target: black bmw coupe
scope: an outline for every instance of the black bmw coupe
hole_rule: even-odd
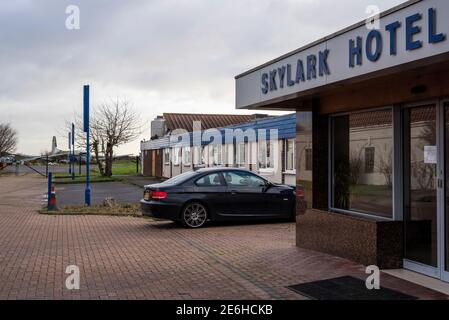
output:
[[[306,205],[304,198],[304,190],[302,186],[292,186],[272,183],[248,170],[232,168],[205,168],[200,170],[186,172],[160,183],[145,186],[144,197],[141,201],[143,214],[157,218],[182,222],[186,227],[195,228],[202,227],[208,221],[217,221],[244,219],[295,218],[297,207],[299,211],[305,211]],[[295,201],[299,201],[298,206]]]

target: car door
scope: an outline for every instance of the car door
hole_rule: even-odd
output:
[[[293,205],[294,199],[289,189],[282,186],[271,185],[266,191],[265,194],[266,194],[267,208],[273,216],[285,215],[289,215],[291,213],[291,209]]]
[[[267,200],[265,196],[266,185],[263,179],[245,171],[225,171],[223,174],[227,187],[227,197],[229,200],[229,204],[232,211],[232,215],[249,216],[265,216],[269,211],[267,208]]]
[[[222,175],[219,171],[202,176],[194,182],[194,193],[196,198],[201,200],[205,202],[210,208],[214,213],[221,215],[231,213],[226,198],[227,194],[226,185]]]

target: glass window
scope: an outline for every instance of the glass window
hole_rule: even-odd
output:
[[[374,173],[375,155],[375,147],[366,147],[365,150],[365,173]]]
[[[226,172],[225,171],[224,175],[226,183],[230,186],[235,187],[256,187],[265,186],[266,182],[264,179],[253,174],[245,172],[234,171]]]
[[[194,164],[197,165],[204,165],[205,163],[204,146],[202,145],[198,146],[198,145],[194,147]]]
[[[266,140],[264,141],[259,141],[258,144],[258,163],[259,169],[273,169],[273,165],[272,143]]]
[[[285,151],[286,157],[286,162],[285,169],[291,171],[295,170],[295,140],[293,139],[289,139],[287,140],[286,141],[286,153]]]
[[[222,165],[223,161],[222,160],[222,145],[219,145],[217,144],[212,146],[212,155],[213,165],[216,166]]]
[[[173,148],[173,164],[175,165],[179,165],[181,157],[181,148],[177,147]]]
[[[332,119],[333,171],[333,208],[341,209],[391,218],[392,214],[392,158],[393,146],[392,113],[391,109],[371,112],[355,113],[341,116],[337,116]],[[363,170],[363,156],[365,156],[365,167]],[[375,156],[377,157],[378,169],[375,168],[376,161]]]
[[[188,146],[184,148],[183,157],[183,163],[186,165],[190,165],[191,161],[191,148]]]
[[[312,171],[312,165],[313,161],[312,152],[312,148],[306,148],[305,151],[305,170],[308,171]]]
[[[235,157],[234,156],[236,166],[242,166],[242,167],[246,165],[246,158],[245,147],[245,143],[241,142],[234,145]]]
[[[174,185],[180,183],[182,183],[188,180],[196,175],[196,172],[192,171],[188,171],[173,177],[163,182],[162,183],[162,184],[169,185]]]
[[[170,162],[170,150],[169,148],[165,148],[164,151],[164,162],[165,164],[169,164]]]
[[[205,154],[205,146],[203,145],[202,144],[199,148],[199,163],[200,165],[204,165],[206,163]]]
[[[205,176],[199,179],[195,182],[196,185],[201,187],[210,186],[221,186],[225,185],[223,184],[221,179],[219,173],[214,173]]]

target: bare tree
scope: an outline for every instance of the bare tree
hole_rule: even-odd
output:
[[[100,142],[105,158],[105,176],[111,176],[114,151],[115,148],[132,141],[138,137],[141,132],[141,128],[142,126],[139,117],[133,109],[132,104],[128,101],[117,98],[116,100],[100,105],[92,130],[98,132],[102,138]]]
[[[117,98],[101,105],[92,111],[90,122],[90,147],[97,162],[100,174],[104,176],[112,176],[112,166],[114,158],[114,150],[118,147],[134,140],[140,135],[142,127],[140,117],[135,111],[131,103],[125,99]],[[78,129],[75,134],[78,148],[86,148],[86,140],[85,133]],[[75,124],[76,128],[82,128],[82,120],[80,116],[75,116]],[[66,127],[70,129],[71,125],[68,121]],[[104,155],[104,164],[100,158]]]
[[[364,147],[362,147],[357,151],[358,150],[353,150],[350,155],[349,163],[349,167],[350,183],[354,186],[358,184],[359,182],[362,171],[362,167],[363,163],[362,158],[362,150],[364,150]]]
[[[393,181],[393,161],[392,152],[390,149],[390,152],[386,155],[386,159],[384,159],[383,155],[380,159],[380,162],[378,168],[379,172],[384,176],[385,180],[385,185],[389,187],[392,187]]]
[[[10,153],[14,151],[16,147],[18,142],[17,131],[11,127],[12,126],[8,123],[1,124],[0,122],[0,156],[2,156],[7,153]]]

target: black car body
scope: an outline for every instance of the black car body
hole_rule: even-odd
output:
[[[296,198],[298,198],[298,208],[305,210],[304,190],[301,186],[297,187],[272,183],[250,171],[232,168],[207,168],[184,173],[159,184],[145,185],[144,198],[141,203],[143,214],[157,218],[183,222],[188,227],[201,227],[206,220],[223,220],[277,218],[296,217]],[[188,218],[189,214],[201,220],[199,224],[196,220],[189,223]]]

